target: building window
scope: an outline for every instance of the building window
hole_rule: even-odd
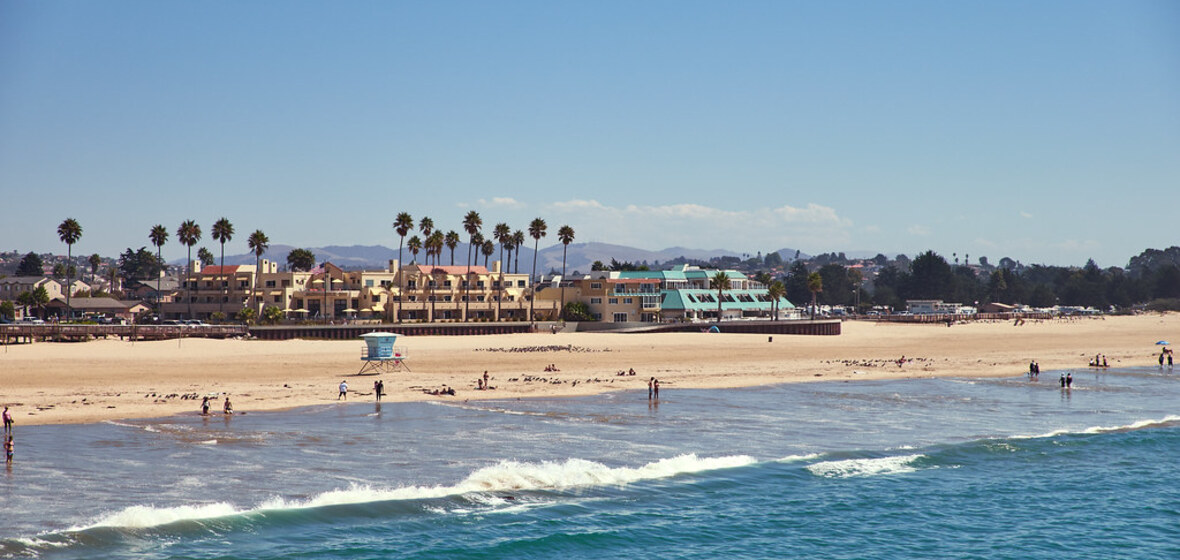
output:
[[[452,286],[452,281],[450,280],[445,280],[443,284],[444,287],[447,288],[451,288]]]
[[[592,282],[590,286],[591,289],[597,290],[602,289],[602,283],[600,282]]]
[[[526,287],[526,281],[524,280],[518,280],[517,283],[517,287],[523,288]]]
[[[374,280],[370,279],[366,279],[364,282],[365,287],[370,288],[374,287]]]
[[[629,298],[624,298],[623,301],[624,304],[632,304],[633,302],[633,298],[627,297]]]
[[[618,298],[612,298],[614,297],[610,298],[609,297],[608,304],[613,305],[619,304],[618,303]]]
[[[598,297],[594,297],[590,298],[590,304],[594,305],[598,305],[602,303],[602,298]]]
[[[613,314],[613,321],[617,323],[622,322],[628,322],[628,314],[624,312],[618,312]]]

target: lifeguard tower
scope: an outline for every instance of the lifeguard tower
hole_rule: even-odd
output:
[[[409,371],[409,367],[404,363],[408,353],[404,347],[395,346],[396,339],[399,335],[395,333],[385,332],[371,332],[360,336],[367,343],[362,348],[361,360],[363,364],[358,374],[393,372],[403,368]]]

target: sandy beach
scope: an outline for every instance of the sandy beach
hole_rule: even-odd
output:
[[[198,413],[202,395],[218,394],[212,409],[219,415],[225,394],[239,413],[335,403],[342,379],[350,383],[349,401],[373,401],[373,381],[383,379],[387,402],[439,399],[558,397],[627,390],[645,391],[649,377],[659,378],[662,389],[742,387],[790,382],[949,376],[1014,376],[1027,372],[1029,360],[1037,360],[1043,371],[1084,370],[1096,353],[1105,355],[1111,366],[1156,366],[1160,340],[1174,340],[1180,332],[1180,313],[1030,322],[1018,327],[1009,322],[960,324],[952,327],[847,321],[840,336],[751,335],[692,333],[636,334],[576,333],[441,337],[404,337],[397,342],[408,349],[410,371],[358,376],[362,341],[279,341],[190,339],[149,342],[99,340],[81,343],[41,343],[7,346],[0,352],[0,404],[11,406],[17,425],[78,423]],[[476,380],[487,370],[493,390],[476,391]],[[457,396],[435,396],[423,390],[452,386]],[[561,371],[544,371],[552,363]],[[636,375],[618,375],[634,368]]]

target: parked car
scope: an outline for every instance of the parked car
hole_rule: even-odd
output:
[[[26,324],[45,324],[45,321],[39,318],[35,317],[25,317],[19,322]]]

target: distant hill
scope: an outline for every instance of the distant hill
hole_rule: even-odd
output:
[[[654,251],[619,245],[603,243],[571,243],[568,248],[566,270],[570,273],[576,271],[588,274],[594,261],[608,263],[613,259],[620,262],[645,263],[651,266],[681,257],[706,261],[712,258],[726,256],[745,258],[742,253],[721,249],[710,250],[675,247]],[[389,261],[397,259],[397,249],[378,245],[333,246],[307,248],[316,256],[317,263],[329,262],[346,269],[384,269]],[[561,270],[563,246],[559,243],[540,248],[537,261],[537,271]],[[286,255],[296,247],[288,245],[272,244],[262,257],[286,265]],[[533,249],[529,246],[521,249],[519,257],[519,271],[526,273],[532,270]],[[252,252],[225,256],[226,265],[255,264],[255,258]],[[455,264],[463,264],[467,257],[467,244],[461,243],[455,248]],[[786,262],[794,258],[796,250],[784,248],[778,251]],[[441,264],[450,264],[450,250],[444,247]],[[403,263],[411,262],[411,253],[403,248]],[[489,260],[494,261],[501,255],[498,245],[496,252]],[[182,258],[170,263],[179,266],[185,264]],[[418,261],[424,260],[424,254],[419,252]],[[810,255],[801,255],[804,259]]]

